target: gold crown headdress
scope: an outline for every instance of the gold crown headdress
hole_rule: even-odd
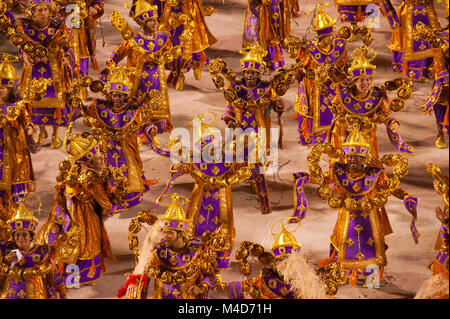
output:
[[[15,56],[8,53],[0,52],[0,86],[13,87],[17,86],[19,79],[19,75],[18,77],[15,67],[11,64],[19,62],[19,57]]]
[[[299,227],[300,223],[298,223],[295,229],[291,232],[286,229],[286,226],[283,221],[286,219],[282,219],[276,222],[271,226],[270,231],[271,235],[275,237],[275,241],[271,249],[276,258],[284,256],[289,255],[295,252],[300,252],[302,246],[297,241],[293,233]],[[273,227],[279,222],[281,227],[281,231],[276,235],[273,231]],[[291,218],[287,218],[288,222]]]
[[[137,0],[134,4],[132,8],[134,12],[133,19],[140,25],[148,20],[152,18],[158,18],[158,7],[155,5],[150,4],[149,1],[145,0]]]
[[[266,65],[263,59],[267,52],[267,51],[260,47],[260,46],[257,42],[251,46],[241,50],[239,52],[245,56],[240,60],[241,70],[252,70],[258,72],[262,74]]]
[[[357,127],[349,128],[349,132],[350,131],[346,139],[342,144],[342,149],[346,155],[352,155],[367,156],[369,149],[370,149],[370,145],[364,137],[364,136]]]
[[[82,134],[72,135],[68,137],[68,142],[66,148],[68,154],[70,159],[74,161],[80,161],[85,162],[89,160],[94,157],[97,151],[95,147],[97,145],[97,141],[92,134],[86,132]]]
[[[115,92],[119,92],[128,95],[130,94],[132,86],[132,82],[131,78],[134,72],[134,68],[129,68],[123,65],[117,65],[111,72],[111,78],[106,82],[105,88],[108,93]]]
[[[374,60],[376,56],[376,51],[365,46],[357,48],[352,52],[351,56],[352,60],[351,65],[348,70],[352,79],[355,79],[361,76],[367,75],[372,77],[376,68],[375,64],[371,64]],[[370,58],[367,56],[369,52],[374,55]]]
[[[172,196],[172,201],[165,213],[160,219],[164,223],[163,228],[166,229],[181,231],[186,231],[188,224],[188,220],[186,217],[185,211],[182,207],[182,205],[186,204],[189,200],[185,197],[181,195],[174,193]]]
[[[328,7],[328,3],[321,4],[317,4],[314,9],[313,9],[307,13],[309,15],[312,11],[314,14],[312,25],[312,30],[316,32],[319,36],[331,33],[334,29],[334,25],[336,24],[336,20],[330,15],[322,10],[327,7]]]
[[[28,208],[25,204],[25,197],[20,199],[18,202],[18,206],[13,213],[12,217],[7,222],[8,225],[12,233],[18,230],[22,230],[23,229],[31,231],[33,233],[35,233],[38,221],[34,214],[35,210],[39,214],[41,210],[42,204],[40,198],[35,195],[29,194],[25,195],[35,197],[39,201],[39,205],[38,209],[32,210]]]
[[[28,3],[28,7],[31,9],[36,6],[39,5],[46,5],[51,7],[52,4],[52,0],[29,0]]]

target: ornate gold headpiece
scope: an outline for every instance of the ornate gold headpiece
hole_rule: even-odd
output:
[[[131,78],[134,72],[134,68],[129,68],[123,65],[118,65],[112,70],[110,79],[105,86],[105,88],[108,93],[113,92],[118,92],[123,93],[129,95],[131,91],[132,86],[132,82]]]
[[[307,13],[308,15],[312,12],[314,12],[314,16],[311,29],[316,32],[319,36],[333,32],[334,25],[336,24],[336,20],[330,15],[324,11],[322,10],[327,7],[328,7],[328,3],[325,3],[321,4],[317,4],[314,9],[310,11]]]
[[[0,85],[9,87],[13,87],[17,86],[19,79],[19,75],[18,77],[15,67],[11,64],[19,62],[19,57],[15,56],[8,53],[0,52]]]
[[[35,195],[27,194],[27,196],[31,196],[36,198],[39,202],[39,206],[38,209],[34,210],[29,209],[25,204],[25,197],[18,201],[18,205],[13,214],[12,218],[7,221],[9,227],[12,232],[19,230],[24,229],[28,230],[34,233],[36,229],[39,220],[35,217],[34,212],[40,213],[42,205],[40,198]]]
[[[264,67],[265,69],[266,64],[263,59],[267,52],[267,51],[260,47],[260,46],[257,42],[251,46],[241,50],[239,52],[245,56],[240,60],[241,68],[243,70],[253,70],[259,72],[260,74],[264,72]]]
[[[298,243],[295,237],[292,233],[299,227],[300,223],[298,223],[295,229],[291,232],[287,230],[284,221],[285,220],[289,221],[291,218],[282,219],[275,223],[271,226],[270,231],[271,235],[275,237],[275,242],[271,248],[276,258],[279,257],[291,254],[294,252],[299,252],[302,246]],[[281,231],[277,234],[273,232],[273,228],[278,222],[281,227]]]
[[[376,55],[376,51],[375,51],[365,46],[357,48],[352,52],[351,56],[352,60],[351,65],[348,70],[352,78],[355,79],[361,76],[367,75],[368,76],[373,76],[375,69],[376,71],[376,66],[370,63],[375,59]],[[367,56],[369,52],[373,54],[373,56],[369,58]]]
[[[169,206],[164,215],[159,219],[164,222],[164,229],[170,229],[180,231],[185,231],[187,227],[188,223],[184,209],[183,210],[182,205],[186,204],[189,200],[183,196],[176,193],[172,195],[172,202]]]

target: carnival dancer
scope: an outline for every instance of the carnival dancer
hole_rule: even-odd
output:
[[[8,222],[10,234],[10,240],[0,242],[0,299],[53,299],[58,298],[65,299],[67,292],[65,288],[65,282],[60,279],[61,277],[56,266],[51,258],[54,247],[46,244],[40,244],[36,241],[35,234],[38,221],[33,212],[25,204],[22,200]]]
[[[417,245],[420,235],[415,226],[417,218],[417,199],[400,188],[400,179],[407,174],[408,160],[404,155],[391,154],[385,155],[381,160],[371,157],[369,152],[371,145],[355,126],[351,131],[341,148],[336,148],[327,143],[315,145],[308,155],[309,174],[301,172],[294,174],[295,182],[294,190],[296,199],[293,217],[300,222],[305,216],[308,205],[304,193],[305,186],[310,182],[318,185],[318,196],[327,201],[329,207],[339,210],[336,224],[333,233],[330,238],[330,257],[324,260],[319,261],[319,265],[326,265],[336,261],[347,274],[351,285],[356,286],[357,279],[363,280],[369,288],[384,282],[383,275],[384,269],[387,264],[385,236],[393,232],[386,213],[385,208],[388,197],[392,195],[402,200],[407,210],[412,216],[411,231],[414,241]],[[319,163],[323,154],[327,154],[330,159],[330,169],[323,173]],[[393,166],[393,177],[388,177],[385,166]],[[367,280],[369,275],[374,282]]]
[[[169,98],[165,70],[165,65],[172,62],[182,51],[178,46],[173,47],[170,41],[170,35],[166,32],[162,31],[158,31],[158,24],[157,7],[150,5],[146,0],[138,0],[136,4],[134,20],[140,27],[140,31],[135,33],[118,11],[113,12],[112,23],[115,28],[120,31],[123,39],[121,44],[112,54],[106,62],[107,67],[102,73],[102,77],[106,76],[114,68],[126,57],[128,66],[135,68],[136,71],[133,77],[131,91],[131,96],[140,96],[146,93],[150,94],[159,102],[152,105],[143,105],[153,113],[148,123],[154,124],[158,129],[158,133],[170,132],[172,128],[170,113]]]
[[[283,0],[248,0],[244,24],[243,41],[242,47],[245,49],[257,43],[266,52],[263,58],[268,70],[275,71],[285,65],[282,48],[284,40],[289,36],[290,32],[291,12],[289,6],[289,1]]]
[[[71,256],[63,253],[56,254],[55,259],[58,263],[66,282],[71,284],[69,288],[81,285],[95,285],[101,275],[107,271],[105,260],[115,260],[104,224],[105,220],[113,214],[113,203],[121,203],[120,195],[125,189],[125,178],[119,168],[105,168],[103,159],[98,147],[98,143],[91,133],[86,132],[79,135],[70,136],[66,145],[68,156],[59,165],[59,171],[53,205],[46,222],[42,228],[43,235],[45,242],[51,245],[62,235],[70,238],[72,233],[78,233],[79,239],[79,248]],[[119,187],[114,190],[108,187],[109,183],[109,175],[114,176]],[[74,273],[76,264],[78,273]]]
[[[347,137],[349,132],[349,128],[357,125],[364,136],[366,141],[370,144],[369,151],[370,158],[379,158],[378,143],[376,132],[378,124],[384,124],[390,141],[394,145],[397,150],[412,155],[415,149],[404,142],[397,131],[401,123],[390,115],[391,113],[400,111],[404,106],[404,102],[412,96],[412,81],[401,78],[385,82],[383,87],[372,86],[372,83],[376,67],[372,62],[375,57],[376,52],[366,47],[362,47],[354,50],[351,56],[352,60],[348,70],[349,80],[336,85],[336,94],[332,95],[328,98],[330,107],[335,116],[330,131],[330,143],[335,147],[340,148]],[[388,102],[387,91],[396,91],[397,97]],[[370,51],[374,56],[368,57]]]
[[[298,242],[293,233],[295,231],[288,231],[284,220],[280,221],[281,230],[278,234],[273,233],[272,229],[275,225],[274,223],[271,228],[271,235],[274,236],[275,241],[270,251],[265,251],[264,247],[259,244],[248,241],[242,242],[239,248],[236,252],[236,259],[239,264],[239,271],[249,277],[244,280],[225,283],[220,280],[218,286],[223,290],[227,292],[230,299],[244,299],[248,297],[255,299],[324,299],[337,293],[337,285],[333,278],[328,278],[325,282],[310,265],[301,253],[302,246]],[[261,264],[261,268],[258,275],[254,277],[250,276],[252,272],[252,267],[250,263],[247,259],[249,256],[256,257]],[[342,276],[342,274],[336,271],[336,276]]]
[[[60,146],[61,140],[58,135],[58,128],[67,126],[70,109],[66,102],[64,92],[68,89],[74,71],[73,58],[70,48],[70,43],[65,26],[64,20],[56,16],[52,6],[52,0],[29,0],[28,6],[31,16],[17,19],[17,32],[24,40],[24,44],[30,43],[34,49],[30,51],[21,46],[19,52],[24,62],[24,67],[19,87],[23,95],[25,106],[30,109],[32,123],[39,126],[39,135],[36,141],[40,146],[47,136],[46,126],[53,126],[53,132],[50,148],[56,148]]]
[[[143,166],[138,147],[138,134],[144,132],[149,136],[155,135],[158,129],[150,120],[153,115],[151,109],[145,106],[157,102],[147,102],[146,95],[137,98],[131,94],[132,90],[132,81],[134,74],[134,69],[120,65],[111,71],[110,77],[102,91],[106,93],[106,99],[96,99],[90,104],[86,106],[81,106],[83,117],[87,120],[86,124],[92,128],[92,132],[100,145],[100,150],[105,156],[105,166],[109,168],[118,168],[122,171],[126,178],[125,194],[120,205],[114,205],[112,214],[127,210],[141,203],[145,192],[149,190],[151,185],[155,184],[155,180],[147,180],[144,175]],[[111,178],[109,187],[116,188],[116,184]]]
[[[177,194],[172,194],[172,202],[165,213],[153,227],[155,234],[151,231],[147,236],[137,264],[132,274],[128,274],[127,282],[118,292],[117,296],[120,298],[124,296],[128,299],[147,299],[150,280],[155,279],[153,299],[206,299],[215,282],[218,271],[215,267],[217,257],[216,250],[221,249],[224,239],[219,230],[212,234],[208,232],[200,238],[189,236],[186,232],[188,228],[192,226],[189,222],[181,205],[187,203]],[[159,217],[154,216],[153,220],[157,221]]]
[[[403,0],[397,11],[400,21],[401,26],[393,31],[389,47],[392,52],[392,70],[396,73],[400,74],[414,81],[425,81],[434,78],[430,68],[433,64],[433,59],[434,53],[429,42],[423,39],[415,39],[413,30],[419,22],[437,31],[441,29],[438,17],[432,0]]]
[[[296,101],[294,106],[297,113],[299,138],[299,143],[303,145],[312,145],[326,142],[331,124],[334,118],[333,114],[329,108],[326,98],[329,94],[334,95],[336,84],[327,77],[323,78],[323,73],[330,73],[334,70],[343,70],[347,59],[347,43],[345,39],[335,36],[335,28],[336,20],[323,10],[323,5],[318,4],[314,11],[314,17],[312,23],[312,30],[317,34],[317,40],[307,40],[303,41],[292,36],[287,39],[288,51],[291,57],[297,62],[298,70],[296,77],[299,84],[296,96]]]
[[[214,122],[207,124],[204,119],[205,113],[196,117],[193,122],[196,130],[194,134],[195,142],[194,146],[201,155],[197,161],[195,155],[187,162],[174,164],[171,168],[171,176],[177,173],[177,177],[183,174],[190,174],[195,181],[195,185],[191,194],[186,216],[192,226],[188,231],[189,236],[200,237],[207,231],[212,233],[220,227],[225,239],[223,250],[217,252],[217,269],[223,269],[228,267],[230,260],[230,255],[234,245],[235,235],[233,207],[231,186],[244,181],[251,177],[253,165],[237,162],[233,159],[229,160],[226,155],[226,148],[222,144],[222,136],[220,132],[212,127]]]
[[[0,168],[0,240],[5,240],[6,221],[11,217],[11,213],[16,207],[18,201],[28,192],[34,190],[34,184],[35,180],[31,158],[31,153],[36,153],[38,149],[32,138],[34,130],[29,113],[20,97],[17,88],[19,78],[13,65],[13,63],[19,62],[18,57],[6,53],[0,52],[0,161],[2,164]]]
[[[239,51],[245,56],[240,60],[243,78],[238,78],[236,74],[226,66],[226,62],[222,59],[217,59],[211,62],[209,72],[217,88],[223,92],[228,103],[225,112],[222,117],[228,127],[242,132],[236,136],[236,142],[243,142],[242,133],[250,135],[249,142],[243,147],[243,151],[237,150],[237,156],[249,162],[254,161],[255,166],[251,181],[256,189],[263,214],[271,213],[271,208],[268,190],[262,167],[268,164],[267,156],[271,147],[270,113],[272,109],[281,116],[285,106],[279,101],[279,97],[285,94],[288,88],[294,82],[294,71],[288,68],[282,69],[268,81],[261,79],[265,64],[263,58],[265,51],[257,44],[245,50]],[[219,74],[222,73],[230,83],[228,89],[224,89],[225,79]],[[258,155],[256,159],[250,158],[255,150]]]
[[[167,83],[178,90],[182,90],[184,85],[185,74],[193,69],[195,79],[200,81],[202,68],[208,64],[209,60],[205,51],[209,47],[216,43],[217,39],[213,36],[206,23],[205,18],[213,13],[214,8],[211,6],[203,6],[202,0],[166,0],[163,13],[161,17],[161,28],[170,33],[170,40],[173,46],[181,46],[181,55],[173,59],[170,69],[171,71],[167,79]]]
[[[99,66],[96,57],[96,42],[95,29],[99,19],[101,18],[104,12],[104,0],[66,0],[58,2],[58,11],[62,17],[66,17],[73,12],[80,15],[80,20],[73,21],[67,26],[69,29],[74,57],[75,71],[76,75],[88,76],[90,65],[93,70],[99,70]],[[83,92],[83,97],[87,99],[87,91]]]

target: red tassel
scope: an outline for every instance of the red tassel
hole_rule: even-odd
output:
[[[200,65],[202,66],[206,65],[206,59],[207,57],[205,52],[203,50],[201,53],[200,61]]]
[[[364,21],[364,17],[362,11],[362,7],[360,6],[358,6],[357,10],[356,19],[358,22],[362,22]]]
[[[148,278],[149,277],[142,275],[138,274],[136,275],[130,275],[126,282],[124,286],[119,289],[117,293],[117,297],[120,299],[121,298],[125,295],[129,285],[137,285],[138,282],[142,280],[142,282],[141,286],[145,286],[147,284]]]
[[[349,279],[349,283],[352,287],[356,287],[356,283],[357,271],[358,270],[354,269],[351,274],[350,281]]]
[[[444,120],[442,124],[443,126],[447,126],[449,123],[449,109],[447,106],[446,111],[444,116]]]
[[[61,120],[62,117],[61,110],[60,108],[56,108],[54,114],[53,118],[54,117],[56,119]]]
[[[97,61],[96,57],[91,57],[93,70],[100,70],[99,65]]]
[[[283,60],[283,58],[281,50],[279,46],[277,45],[274,47],[276,48],[276,52],[275,57],[277,62],[282,62]]]
[[[311,135],[309,131],[310,127],[309,126],[309,120],[308,118],[304,118],[300,128],[302,133],[305,138],[309,138]]]

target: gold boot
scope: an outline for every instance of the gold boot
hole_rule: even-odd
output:
[[[183,90],[184,82],[184,75],[183,75],[179,77],[177,81],[175,86],[176,90],[180,91]]]
[[[61,142],[61,141],[59,137],[57,132],[54,132],[52,135],[52,141],[50,145],[50,146],[52,149],[56,149],[60,146]]]
[[[202,71],[201,67],[194,67],[194,77],[196,80],[200,80],[201,78],[201,71]]]
[[[440,149],[446,148],[445,147],[444,134],[441,132],[440,132],[437,137],[435,143],[436,147]]]
[[[35,141],[36,144],[41,145],[48,136],[47,130],[46,130],[45,126],[39,126],[39,134],[36,140]]]

